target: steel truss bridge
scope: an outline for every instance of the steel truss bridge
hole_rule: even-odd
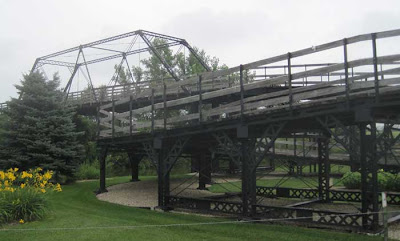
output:
[[[353,229],[378,230],[381,224],[377,212],[381,209],[377,174],[379,169],[397,172],[400,166],[398,160],[400,109],[400,52],[391,47],[399,43],[400,29],[355,36],[268,58],[222,70],[212,71],[185,40],[141,30],[94,42],[36,59],[33,70],[47,64],[61,65],[71,69],[71,75],[64,90],[68,102],[79,106],[79,112],[97,117],[99,157],[101,165],[100,192],[106,192],[105,159],[108,152],[127,152],[133,166],[132,179],[138,180],[138,164],[143,157],[149,158],[158,171],[158,206],[165,210],[176,208],[192,209],[208,212],[220,212],[248,218],[290,218],[303,217],[302,222],[313,224],[340,226]],[[125,85],[113,85],[102,88],[92,88],[90,92],[70,92],[70,87],[78,68],[84,68],[90,77],[88,66],[114,58],[121,58],[121,64],[128,64],[125,57],[142,51],[151,51],[161,62],[170,77],[149,82],[132,81]],[[212,165],[217,158],[228,159],[239,174],[241,182],[240,192],[217,197],[205,197],[199,198],[172,194],[170,186],[170,173],[181,156],[190,157],[194,160],[200,190],[204,189],[211,180]],[[291,172],[301,173],[304,167],[311,164],[317,173],[318,182],[315,188],[303,189],[257,186],[257,173],[262,165],[268,172],[277,168],[272,160],[279,160]],[[197,59],[204,68],[204,72],[194,76],[179,76],[158,51],[165,46],[153,46],[148,36],[167,39],[167,45],[180,44],[186,47]],[[108,57],[91,60],[85,60],[85,48],[105,49],[96,45],[128,36],[139,36],[147,44],[146,48],[114,53]],[[288,206],[278,206],[259,201],[270,197],[301,198],[309,199],[309,203],[328,203],[340,201],[362,203],[357,214],[304,207],[304,203]],[[330,183],[331,167],[336,163],[351,166],[351,170],[361,172],[362,190],[335,190]],[[53,60],[57,56],[74,51],[78,53],[75,64]],[[389,205],[400,205],[400,194],[388,193]],[[226,198],[230,195],[236,197],[232,200]],[[335,148],[343,150],[338,153]]]

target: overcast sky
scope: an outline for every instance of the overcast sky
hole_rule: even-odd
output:
[[[222,63],[232,66],[315,45],[359,34],[400,28],[400,0],[336,0],[332,1],[290,0],[253,0],[239,1],[199,0],[195,1],[185,0],[146,1],[98,0],[23,0],[0,0],[0,70],[1,76],[0,103],[17,96],[13,85],[19,83],[23,73],[27,73],[33,65],[35,58],[84,43],[139,29],[143,29],[187,39],[190,44],[202,48],[210,55],[218,57]]]

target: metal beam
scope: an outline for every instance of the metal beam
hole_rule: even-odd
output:
[[[183,40],[181,43],[187,48],[196,59],[204,68],[205,70],[209,72],[213,70],[205,63],[205,62],[197,53],[195,49],[190,46],[186,40]]]
[[[176,80],[174,81],[179,81],[181,80],[176,74],[172,68],[154,46],[144,33],[140,31],[139,34],[144,41],[153,53],[160,61],[166,69],[169,74]]]

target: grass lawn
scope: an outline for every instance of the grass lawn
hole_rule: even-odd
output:
[[[164,227],[121,228],[116,226],[129,226],[198,223],[225,221],[221,219],[182,214],[165,213],[122,206],[97,200],[93,193],[98,187],[98,182],[88,181],[65,186],[63,192],[49,195],[49,199],[53,207],[53,211],[45,220],[19,225],[8,225],[0,229],[0,241],[47,240],[66,240],[70,241],[87,240],[106,241],[119,240],[228,240],[294,240],[298,241],[307,240],[358,240],[363,241],[378,240],[382,238],[362,235],[326,231],[279,225],[249,224],[222,224]],[[128,181],[129,177],[120,177],[107,180],[109,185]],[[142,181],[150,177],[141,177]]]

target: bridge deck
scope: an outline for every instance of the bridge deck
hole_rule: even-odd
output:
[[[224,70],[212,72],[206,72],[198,76],[191,77],[179,82],[163,82],[158,86],[144,86],[125,92],[125,96],[120,94],[119,98],[100,106],[100,123],[101,129],[99,133],[101,138],[114,138],[135,135],[139,137],[146,133],[150,135],[155,132],[186,128],[191,128],[197,125],[213,125],[218,126],[224,123],[228,125],[234,120],[255,119],[261,120],[274,116],[283,116],[290,119],[305,119],[298,114],[311,113],[314,117],[326,112],[352,113],[356,110],[370,104],[375,110],[373,115],[378,114],[373,118],[379,118],[379,112],[392,110],[391,106],[397,106],[398,96],[400,92],[400,54],[395,53],[382,56],[374,55],[369,58],[362,58],[348,61],[346,55],[344,62],[321,66],[317,65],[306,70],[300,71],[291,67],[291,63],[298,58],[308,55],[312,55],[341,47],[346,49],[351,45],[366,41],[377,41],[378,39],[399,36],[400,30],[358,36],[349,38],[345,41],[337,41],[270,58]],[[270,65],[283,63],[286,74],[266,75],[260,75],[257,71]]]

